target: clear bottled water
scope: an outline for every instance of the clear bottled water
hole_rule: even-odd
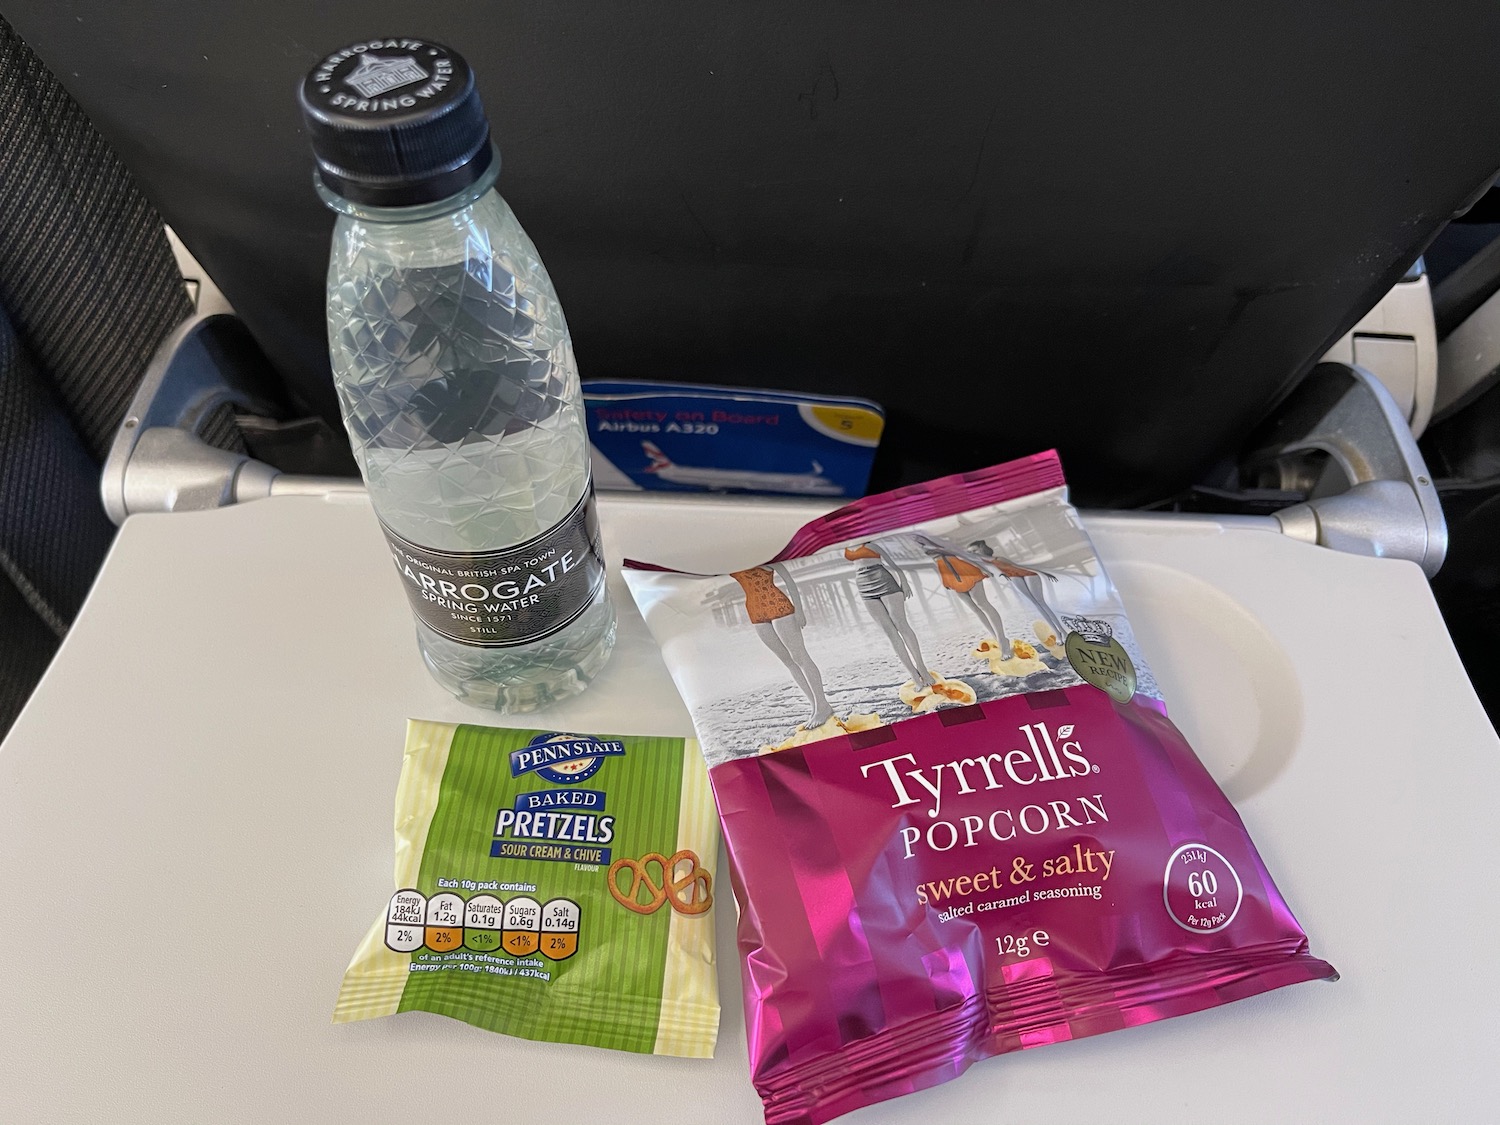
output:
[[[399,217],[339,200],[328,281],[328,325],[331,356],[346,426],[377,513],[387,530],[402,540],[441,555],[485,557],[533,541],[564,521],[589,494],[588,458],[578,376],[562,308],[536,251],[503,198],[490,185],[492,173],[460,196],[426,208],[402,208]],[[583,689],[605,664],[615,638],[612,609],[601,580],[578,619],[550,636],[512,647],[485,646],[441,633],[418,612],[416,633],[429,669],[438,681],[465,702],[505,711],[532,710]]]
[[[472,72],[460,54],[438,43],[412,38],[363,39],[326,56],[305,78],[298,95],[317,166],[316,188],[337,215],[328,278],[328,333],[333,370],[351,443],[415,616],[419,645],[433,677],[463,701],[504,712],[536,709],[581,690],[598,674],[613,647],[614,629],[592,492],[580,387],[566,323],[550,279],[533,245],[494,186],[500,165]]]

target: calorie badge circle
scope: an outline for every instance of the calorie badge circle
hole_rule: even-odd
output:
[[[1163,901],[1168,914],[1179,927],[1190,932],[1208,934],[1223,930],[1233,921],[1243,900],[1243,887],[1237,872],[1226,858],[1205,844],[1189,843],[1178,847],[1167,861],[1163,886]]]

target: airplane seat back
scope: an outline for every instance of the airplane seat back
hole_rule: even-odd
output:
[[[228,9],[175,0],[136,4],[10,0],[8,16],[71,90],[228,297],[303,403],[337,421],[321,317],[330,215],[316,197],[293,88],[320,55],[369,32],[425,34],[458,48],[474,65],[504,161],[499,185],[541,250],[562,297],[585,378],[643,377],[864,395],[882,402],[890,421],[873,485],[883,487],[1058,446],[1079,502],[1124,507],[1174,494],[1230,453],[1268,410],[1412,263],[1430,238],[1500,168],[1500,103],[1491,90],[1500,50],[1500,7],[1475,0],[1406,4],[1039,5],[945,2],[919,10],[890,0],[857,5],[777,0],[742,10],[663,0],[629,6],[433,3],[418,11],[384,0],[349,8],[276,0]]]

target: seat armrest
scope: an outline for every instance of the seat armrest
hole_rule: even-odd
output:
[[[153,359],[112,442],[101,480],[102,500],[109,517],[118,525],[129,515],[145,511],[199,510],[285,492],[327,492],[361,488],[358,479],[289,476],[240,450],[222,448],[208,440],[227,407],[231,412],[270,417],[284,416],[276,375],[243,323],[233,314],[219,312],[188,318],[166,339]]]
[[[1418,563],[1430,578],[1438,572],[1446,554],[1449,536],[1437,491],[1406,419],[1386,388],[1370,372],[1353,364],[1319,363],[1260,430],[1243,462],[1246,474],[1269,486],[1305,491],[1310,499],[1273,514],[1287,535],[1348,553],[1405,559]]]

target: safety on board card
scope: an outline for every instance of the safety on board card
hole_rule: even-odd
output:
[[[864,494],[885,418],[878,404],[865,399],[645,381],[590,381],[582,384],[595,483],[602,489],[737,492],[852,498]]]

